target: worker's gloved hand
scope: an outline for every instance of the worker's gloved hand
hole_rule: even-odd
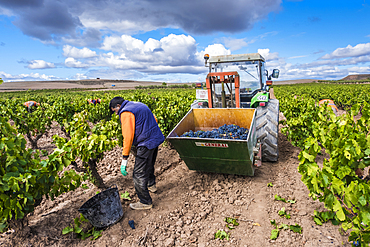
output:
[[[121,163],[121,172],[123,176],[126,176],[127,175],[126,166],[127,168],[127,163],[128,161],[123,159]]]

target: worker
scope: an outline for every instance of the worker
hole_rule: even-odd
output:
[[[127,175],[126,166],[127,168],[127,161],[132,145],[134,145],[137,149],[137,153],[133,170],[133,178],[135,190],[140,200],[139,202],[130,204],[130,208],[137,210],[148,209],[152,208],[152,199],[148,191],[155,193],[157,189],[154,172],[154,166],[158,151],[158,146],[164,141],[164,137],[157,123],[157,120],[147,105],[140,102],[136,102],[125,100],[120,97],[115,97],[110,102],[109,109],[117,114],[121,123],[123,139],[123,149],[122,154],[123,156],[120,169],[123,176]]]
[[[326,101],[328,104],[328,106],[330,106],[335,114],[337,115],[338,111],[338,109],[335,104],[333,100],[327,99],[323,99],[319,101],[319,104],[320,106],[325,104]]]
[[[41,104],[35,101],[28,101],[24,103],[24,106],[26,106],[29,113],[33,112],[33,111]]]
[[[99,99],[89,99],[88,100],[87,99],[88,103],[96,105],[96,104],[100,104],[101,103],[101,99],[97,98]]]

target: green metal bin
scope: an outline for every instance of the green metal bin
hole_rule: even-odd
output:
[[[255,157],[259,149],[257,142],[255,120],[255,109],[239,108],[201,108],[197,109],[191,109],[169,134],[167,139],[177,151],[188,167],[191,170],[219,173],[254,176],[255,164]],[[237,140],[200,138],[180,137],[184,132],[201,130],[205,131],[217,128],[225,124],[235,124],[241,127],[248,128],[249,132],[247,140]]]

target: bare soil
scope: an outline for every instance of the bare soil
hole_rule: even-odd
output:
[[[140,86],[161,85],[163,82],[145,81],[122,80],[94,79],[89,80],[83,80],[51,81],[29,81],[9,82],[5,82],[0,85],[0,92],[23,91],[30,90],[53,89],[71,89],[104,90],[114,90],[135,89],[136,86]],[[299,80],[273,81],[274,85],[305,83],[316,82],[312,79],[297,79]],[[182,83],[171,83],[171,85],[178,84],[184,84]],[[193,83],[185,83],[190,85]]]
[[[155,169],[158,191],[151,194],[153,201],[153,208],[145,211],[134,211],[129,208],[129,203],[138,201],[133,185],[132,176],[134,157],[130,155],[128,166],[128,177],[120,174],[121,151],[119,147],[105,154],[104,159],[99,164],[99,172],[107,186],[117,185],[120,193],[129,192],[133,201],[121,199],[124,215],[120,221],[104,230],[102,236],[96,240],[80,240],[72,235],[63,235],[62,230],[73,223],[73,219],[79,216],[78,208],[99,190],[88,182],[89,189],[80,188],[72,192],[65,193],[53,201],[45,199],[28,218],[30,224],[20,232],[9,231],[0,237],[0,246],[53,246],[57,247],[67,246],[80,247],[89,246],[99,247],[122,246],[198,246],[303,246],[307,247],[326,246],[350,246],[346,237],[340,234],[337,227],[329,223],[317,227],[312,218],[314,210],[324,210],[323,204],[308,197],[309,191],[301,181],[301,177],[297,170],[299,162],[297,158],[300,149],[291,145],[284,135],[279,134],[279,161],[274,163],[263,162],[261,167],[257,169],[253,177],[234,175],[206,173],[190,170],[180,158],[176,150],[164,145],[160,146]],[[288,230],[282,230],[277,240],[270,240],[271,230],[275,228],[269,222],[274,219],[278,222],[293,225],[297,223],[303,228],[302,235]],[[51,152],[54,147],[51,143],[51,136],[55,134],[64,136],[58,125],[54,124],[49,134],[40,140],[39,146]],[[239,225],[232,230],[227,230],[224,220],[226,216],[238,218]],[[213,238],[218,229],[225,229],[230,235],[230,241]],[[297,203],[293,204],[273,200],[276,194],[287,199],[295,199]],[[284,206],[292,219],[281,218],[277,213]],[[136,229],[132,229],[127,222],[134,219]],[[145,244],[138,245],[138,240],[146,235]],[[267,183],[272,183],[274,187],[268,187]],[[280,120],[284,117],[280,112]]]
[[[328,223],[321,226],[316,226],[312,219],[313,210],[324,210],[323,204],[308,197],[308,190],[300,180],[300,175],[297,170],[298,163],[297,156],[300,150],[289,143],[284,136],[279,134],[279,161],[275,163],[263,162],[263,166],[257,169],[254,177],[206,173],[189,170],[175,150],[163,145],[160,147],[156,165],[156,171],[158,192],[151,194],[153,199],[153,208],[146,211],[133,211],[128,206],[131,201],[121,200],[124,213],[124,218],[103,232],[103,236],[96,240],[80,240],[71,235],[62,235],[62,229],[73,223],[73,219],[79,216],[78,208],[99,190],[88,182],[89,189],[79,189],[64,194],[53,201],[44,199],[29,218],[29,227],[24,228],[20,235],[11,231],[1,235],[0,246],[137,246],[138,239],[148,234],[144,246],[344,246],[350,246],[346,236],[339,235],[338,227]],[[121,152],[119,147],[105,154],[105,158],[99,165],[99,172],[107,185],[117,185],[120,193],[129,192],[133,202],[137,200],[131,176],[133,167],[134,158],[130,156],[128,169],[129,175],[124,178],[119,171]],[[269,239],[273,227],[269,222],[274,219],[280,223],[301,225],[303,229],[302,235],[291,231],[281,231],[277,240],[273,241]],[[215,240],[214,235],[218,229],[226,229],[224,221],[225,217],[237,217],[240,224],[233,230],[229,230],[231,240]],[[40,146],[49,151],[53,149],[50,136],[41,139]],[[276,194],[287,199],[295,199],[297,203],[293,204],[273,200]],[[291,219],[280,218],[278,212],[282,207],[286,207],[287,212],[291,214]],[[50,132],[63,135],[56,124]],[[134,219],[136,230],[131,229],[127,222]],[[267,187],[267,183],[272,183],[274,187]]]
[[[74,80],[58,81],[29,81],[9,82],[5,82],[0,85],[0,92],[22,91],[31,90],[54,89],[80,89],[95,90],[114,90],[135,89],[136,86],[140,86],[161,85],[163,82],[145,81],[119,80],[111,80],[101,79],[97,80],[96,79],[92,80],[80,80],[72,81]],[[174,84],[179,84],[178,82]]]

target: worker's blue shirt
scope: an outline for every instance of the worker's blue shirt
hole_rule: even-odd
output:
[[[133,113],[135,117],[135,133],[133,143],[133,145],[137,147],[144,146],[149,149],[157,148],[164,140],[164,136],[161,131],[151,111],[148,106],[140,102],[136,102],[125,100],[122,104],[119,110],[118,115],[120,116],[122,112],[126,112],[127,111]]]

